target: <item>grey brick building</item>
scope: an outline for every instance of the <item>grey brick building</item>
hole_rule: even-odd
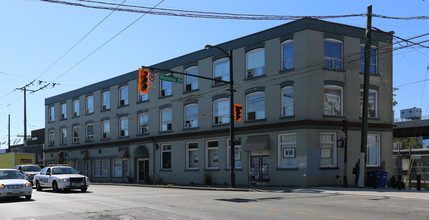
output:
[[[363,47],[365,30],[361,28],[306,18],[217,45],[224,49],[233,51],[233,67],[236,90],[234,102],[243,105],[243,120],[235,123],[237,137],[242,143],[236,146],[236,185],[248,185],[250,179],[257,184],[297,186],[342,185],[344,170],[344,148],[338,143],[345,137],[343,120],[348,119],[348,163],[346,170],[349,186],[354,183],[352,168],[358,159],[360,148],[361,96],[363,85]],[[137,70],[46,99],[46,126],[45,163],[68,163],[87,175],[95,182],[156,182],[183,184],[229,184],[229,97],[226,89],[227,85],[193,77],[185,77],[183,85],[157,80],[155,89],[151,88],[148,95],[138,94]],[[387,33],[373,32],[373,44],[371,64],[367,163],[368,171],[392,171],[392,37]],[[229,81],[229,61],[218,49],[205,50],[197,51],[152,66]]]

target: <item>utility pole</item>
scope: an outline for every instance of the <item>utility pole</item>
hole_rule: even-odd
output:
[[[345,134],[345,139],[343,144],[344,150],[344,161],[343,182],[343,186],[346,187],[348,186],[347,175],[347,153],[348,131],[348,120],[346,119],[344,120],[343,121],[343,130]]]
[[[8,150],[10,150],[10,128],[11,130],[10,125],[10,114],[8,114]]]
[[[360,157],[360,167],[359,171],[358,187],[365,187],[366,160],[367,141],[368,127],[368,106],[369,84],[370,65],[371,47],[371,32],[372,26],[371,28],[372,18],[372,4],[367,9],[367,24],[365,36],[365,61],[364,65],[365,69],[364,74],[364,85],[362,117],[361,140]]]

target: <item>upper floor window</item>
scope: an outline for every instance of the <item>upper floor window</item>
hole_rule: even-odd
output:
[[[110,91],[106,91],[102,93],[102,110],[106,110],[110,109]]]
[[[198,127],[198,104],[189,104],[184,107],[185,120],[184,123],[184,128],[194,128]]]
[[[294,93],[293,88],[292,86],[288,86],[283,88],[282,87],[281,94],[282,98],[282,102],[281,104],[282,106],[281,113],[283,117],[289,116],[293,116],[294,114],[293,107],[294,109]]]
[[[61,144],[63,145],[67,144],[67,130],[66,128],[62,128],[61,131]]]
[[[161,80],[160,82],[161,86],[161,97],[170,96],[172,95],[172,82],[166,81]]]
[[[76,117],[80,115],[79,110],[79,100],[74,100],[73,103],[73,117]]]
[[[380,165],[380,135],[378,134],[368,134],[367,143],[366,161],[366,165],[369,167],[379,167]]]
[[[122,117],[124,118],[120,118],[119,122],[120,126],[120,132],[119,136],[122,137],[128,137],[129,133],[128,135],[128,118],[126,117]]]
[[[55,110],[54,106],[50,106],[49,108],[48,106],[48,113],[49,115],[48,114],[49,119],[48,117],[49,122],[53,122],[55,119]]]
[[[186,164],[186,169],[198,169],[199,160],[198,155],[198,143],[196,142],[189,142],[187,143],[186,144],[186,152],[187,150],[186,157],[187,157]]]
[[[370,89],[368,95],[368,117],[371,118],[377,118],[378,116],[378,92],[379,91]],[[361,90],[360,97],[360,106],[361,112],[360,114],[362,118],[363,106],[363,90]]]
[[[278,137],[278,167],[281,168],[293,168],[297,167],[296,150],[297,145],[296,138],[296,134],[294,133],[289,133],[285,134],[280,134]]]
[[[247,58],[247,72],[246,77],[249,78],[265,75],[265,53],[263,48],[261,49],[256,49],[251,51],[246,54]]]
[[[61,119],[66,119],[67,117],[67,107],[66,103],[62,103],[60,107],[61,109]]]
[[[337,165],[337,152],[336,133],[326,132],[322,132],[320,135],[320,167],[336,167]]]
[[[286,70],[287,69],[292,69],[294,68],[293,49],[293,41],[291,40],[287,40],[282,43],[282,69]]]
[[[86,127],[86,141],[90,142],[94,141],[94,126],[91,122],[91,124],[87,124]]]
[[[148,114],[146,113],[142,113],[144,114],[139,114],[138,117],[138,133],[139,135],[144,134],[148,132]]]
[[[229,105],[230,107],[229,100],[230,99],[224,98],[223,99],[219,99],[214,101],[213,104],[213,116],[214,116],[213,120],[213,124],[215,125],[229,123],[230,121],[230,112]]]
[[[343,114],[343,88],[339,86],[327,85],[325,85],[324,90],[324,115],[335,116],[342,116]]]
[[[73,143],[79,143],[79,126],[74,126],[73,129]]]
[[[189,76],[185,76],[185,86],[184,91],[190,91],[197,90],[198,88],[198,78],[196,77]],[[186,69],[185,72],[185,73],[193,75],[198,75],[198,67],[194,66],[196,67],[191,67]]]
[[[53,130],[49,131],[48,142],[49,140],[49,146],[51,146],[51,147],[55,145],[55,134]]]
[[[89,96],[86,98],[87,104],[86,102],[87,106],[86,111],[87,114],[91,114],[94,113],[94,103],[93,96]]]
[[[120,98],[119,102],[119,106],[127,106],[128,104],[128,87],[126,86],[119,88],[119,98]]]
[[[377,74],[377,62],[378,62],[377,58],[377,53],[378,51],[376,47],[372,46],[371,48],[370,63],[370,74]],[[360,72],[365,72],[365,47],[364,45],[360,47],[361,54],[360,52]]]
[[[329,69],[342,70],[343,68],[343,58],[342,45],[342,41],[331,39],[325,39],[324,44],[324,67]]]
[[[138,92],[138,102],[142,102],[150,100],[148,99],[149,97],[150,96],[146,93],[142,93]]]
[[[220,80],[226,81],[230,81],[230,66],[229,62],[230,62],[228,58],[223,58],[214,62],[214,78]],[[214,81],[214,85],[218,85],[223,84],[225,83],[218,81]]]
[[[104,120],[102,123],[102,138],[105,139],[106,139],[110,138],[110,121],[108,120]]]
[[[219,145],[218,141],[207,141],[206,144],[205,154],[206,162],[206,168],[209,169],[218,169],[219,167]]]
[[[256,120],[265,119],[265,97],[263,92],[256,92],[250,94],[246,96],[247,104],[247,120],[251,121],[252,120]]]
[[[168,109],[161,110],[160,114],[161,122],[161,131],[171,131],[172,129],[172,109],[170,108],[166,108]]]

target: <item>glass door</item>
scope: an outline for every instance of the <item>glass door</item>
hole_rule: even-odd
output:
[[[269,156],[252,156],[251,158],[250,171],[250,176],[251,182],[255,183],[268,182],[269,182],[270,178],[269,164],[270,162]]]

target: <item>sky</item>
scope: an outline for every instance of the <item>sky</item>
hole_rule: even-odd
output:
[[[24,105],[23,92],[15,88],[21,88],[36,79],[36,83],[27,89],[36,90],[48,83],[52,83],[47,87],[34,93],[27,93],[27,133],[45,126],[44,100],[47,98],[107,79],[133,71],[144,65],[148,66],[202,49],[207,44],[218,44],[286,23],[292,20],[270,21],[234,20],[176,17],[147,14],[137,21],[143,14],[116,11],[100,23],[112,11],[64,5],[37,0],[1,0],[0,5],[0,136],[1,148],[7,148],[8,122],[8,114],[11,118],[11,143],[21,139],[16,136],[24,134]],[[315,16],[357,14],[366,13],[368,5],[373,5],[373,14],[401,17],[429,16],[429,0],[410,0],[405,2],[397,0],[384,1],[304,0],[233,0],[180,0],[126,0],[124,4],[152,7],[158,4],[159,8],[250,14]],[[423,109],[423,115],[429,116],[429,83],[428,79],[429,49],[416,46],[395,51],[393,55],[393,86],[399,89],[394,92],[397,105],[393,107],[395,118],[399,118],[399,110],[416,107]],[[385,31],[394,31],[396,36],[406,39],[429,32],[429,20],[398,20],[373,18],[372,26]],[[325,19],[325,20],[364,28],[366,24],[366,17]],[[104,2],[121,3],[125,0],[99,0]],[[428,40],[428,36],[414,40],[418,42]],[[63,0],[63,1],[83,3],[76,0]],[[92,29],[95,29],[87,36],[81,40]]]

